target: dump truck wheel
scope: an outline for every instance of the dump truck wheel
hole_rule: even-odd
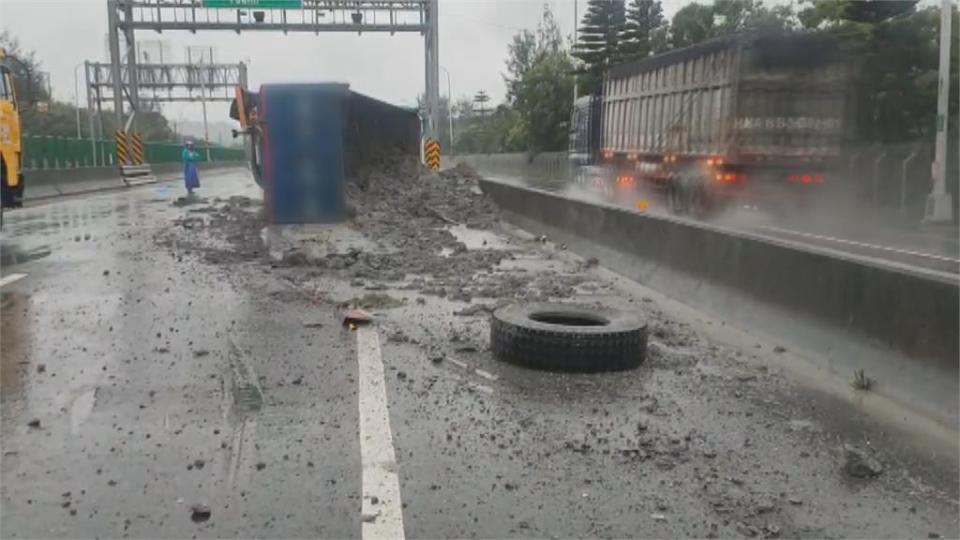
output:
[[[536,303],[511,305],[494,311],[491,323],[491,340],[493,354],[498,360],[531,368],[552,371],[585,372],[618,371],[635,368],[644,361],[647,341],[647,326],[634,316],[611,309],[600,309],[564,304]]]
[[[677,181],[674,179],[668,183],[666,190],[667,206],[671,213],[675,215],[681,215],[687,212],[686,206],[684,201],[682,187],[678,186]]]
[[[253,128],[250,134],[250,169],[256,183],[261,189],[265,189],[262,176],[263,172],[262,165],[262,137],[257,133],[257,128]]]

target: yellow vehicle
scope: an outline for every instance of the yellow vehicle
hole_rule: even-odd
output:
[[[0,202],[3,207],[15,207],[22,206],[24,183],[22,170],[21,137],[21,127],[12,72],[5,64],[6,52],[0,47],[0,189]]]

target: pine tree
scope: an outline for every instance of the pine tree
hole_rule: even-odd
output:
[[[626,11],[624,28],[619,37],[619,48],[618,53],[620,58],[625,61],[645,58],[656,52],[655,41],[657,37],[657,32],[662,32],[666,22],[664,18],[660,0],[632,0]]]
[[[625,11],[624,0],[588,0],[587,9],[581,23],[578,42],[574,47],[572,55],[582,62],[581,76],[579,82],[581,93],[587,94],[599,91],[605,69],[621,60],[618,49],[619,37],[624,28],[625,20]]]

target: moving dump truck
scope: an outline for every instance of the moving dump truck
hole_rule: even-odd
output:
[[[664,190],[671,211],[705,215],[731,201],[779,207],[799,204],[833,178],[831,172],[848,132],[848,88],[850,69],[833,38],[823,34],[778,32],[743,35],[717,39],[611,68],[605,78],[602,95],[582,98],[575,103],[572,121],[570,156],[574,162],[606,165],[620,186],[642,181]]]
[[[21,127],[12,72],[5,64],[6,58],[5,51],[0,47],[0,207],[14,207],[22,205],[24,185],[22,170],[21,139]]]

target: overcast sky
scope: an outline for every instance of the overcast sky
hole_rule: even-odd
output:
[[[222,62],[250,61],[250,84],[253,89],[265,82],[302,81],[343,81],[349,83],[353,89],[396,104],[415,105],[416,94],[423,93],[424,69],[423,38],[417,34],[409,35],[327,33],[318,35],[246,32],[238,36],[231,32],[164,32],[137,31],[137,42],[164,40],[176,60],[182,60],[186,46],[213,46],[216,50],[216,60]],[[572,35],[575,0],[440,0],[440,64],[449,71],[452,93],[455,97],[472,95],[483,88],[496,102],[503,98],[504,87],[501,75],[509,39],[521,28],[536,28],[545,2],[557,13],[564,35]],[[55,95],[60,100],[74,100],[74,68],[85,60],[106,61],[107,0],[0,0],[0,28],[10,29],[27,49],[35,50],[45,70],[49,71]],[[199,119],[199,105],[166,105],[167,116]],[[227,120],[225,105],[216,105],[210,111],[210,120]],[[685,1],[681,0],[663,0],[664,8],[669,16]],[[447,75],[441,70],[441,94],[447,95]],[[579,0],[581,14],[587,0]]]

